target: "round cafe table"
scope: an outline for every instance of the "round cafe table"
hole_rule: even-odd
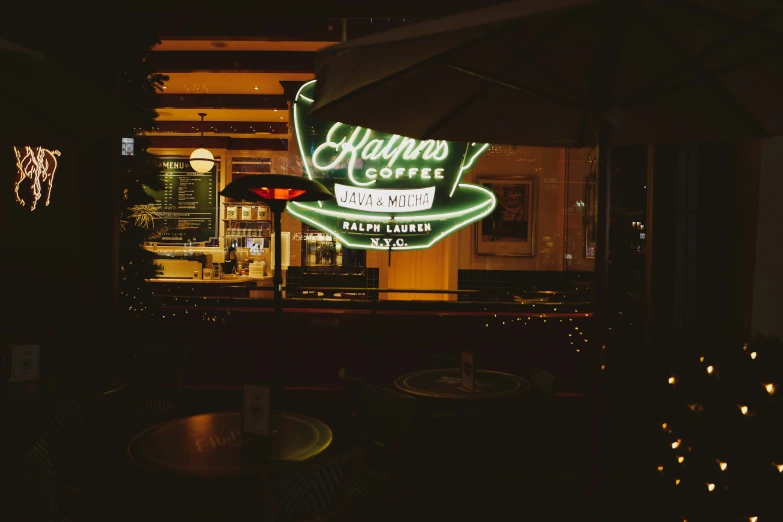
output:
[[[240,411],[231,411],[205,414],[172,420],[146,429],[134,437],[129,444],[128,453],[134,462],[144,468],[172,475],[212,477],[245,475],[258,472],[262,460],[291,461],[302,461],[312,458],[327,449],[332,441],[332,430],[322,421],[302,414],[286,412],[272,412],[271,425],[279,427],[278,433],[269,437],[243,435]]]
[[[395,381],[395,386],[401,391],[421,397],[443,399],[466,400],[500,398],[530,390],[530,382],[515,375],[497,371],[476,369],[476,393],[463,392],[459,387],[461,373],[459,368],[446,369],[432,369],[417,371],[400,376]]]

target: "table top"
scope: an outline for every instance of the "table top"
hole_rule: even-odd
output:
[[[240,411],[230,411],[198,415],[169,421],[146,429],[134,437],[129,444],[128,453],[133,461],[145,468],[173,475],[214,476],[232,476],[257,472],[263,460],[304,461],[319,454],[328,448],[332,441],[332,430],[322,421],[302,414],[286,412],[272,412],[272,426],[279,426],[279,431],[269,438],[243,434]]]
[[[459,387],[461,373],[459,368],[448,368],[446,369],[431,369],[414,372],[400,376],[395,381],[395,386],[401,391],[415,395],[424,397],[463,400],[497,398],[528,390],[531,384],[526,380],[513,374],[488,370],[476,370],[476,393],[463,392]]]

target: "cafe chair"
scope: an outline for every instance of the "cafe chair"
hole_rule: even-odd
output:
[[[147,426],[161,422],[175,416],[182,407],[183,376],[190,349],[188,344],[140,344],[133,353],[133,358],[137,366],[136,378],[131,380],[130,391],[126,399],[117,403],[113,413],[117,419]]]
[[[461,361],[462,357],[461,353],[427,353],[428,363],[428,367],[431,369],[459,369],[461,366]],[[477,368],[482,368],[484,363],[483,358],[483,354],[476,352],[474,362]]]
[[[359,417],[362,429],[362,443],[365,449],[369,469],[393,488],[390,492],[390,500],[405,493],[401,488],[406,485],[411,487],[414,483],[412,478],[420,475],[422,463],[419,457],[419,449],[416,425],[417,417],[417,403],[414,397],[391,389],[362,383],[360,393]]]
[[[346,368],[340,368],[338,371],[338,377],[343,386],[344,391],[343,398],[343,402],[348,413],[346,421],[346,429],[348,437],[356,439],[361,432],[360,417],[362,385],[363,387],[365,380],[361,377],[350,375]]]
[[[348,474],[354,475],[353,470],[360,464],[365,451],[360,447],[351,447],[341,450],[329,451],[312,459],[302,462],[283,464],[277,477],[275,522],[300,522],[316,518],[323,520],[335,518],[345,506],[341,505],[346,499],[346,479]]]
[[[20,468],[19,487],[19,501],[18,505],[26,517],[44,522],[71,522],[99,520],[104,521],[111,520],[109,506],[95,495],[88,492],[63,478],[58,459],[50,453],[50,447],[44,439],[38,439],[30,448],[24,457]]]
[[[554,398],[556,391],[556,379],[555,375],[547,371],[537,367],[532,367],[530,380],[533,391],[542,398]]]

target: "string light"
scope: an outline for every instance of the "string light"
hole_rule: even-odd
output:
[[[699,359],[700,362],[704,362],[704,356],[701,356]]]
[[[662,429],[666,430],[668,426],[667,423],[664,422],[662,425]]]
[[[776,388],[775,384],[771,383],[768,383],[763,385],[769,395],[773,395],[775,392]]]
[[[743,415],[747,415],[748,411],[748,407],[744,405],[738,405],[738,406],[740,410]]]
[[[721,470],[721,471],[725,471],[727,468],[727,463],[719,460],[717,460],[717,462]]]
[[[675,377],[671,376],[673,377],[669,377],[668,382],[669,384],[673,385],[677,382],[676,381]]]
[[[678,463],[682,464],[684,461],[684,456],[678,456],[677,460],[678,462]]]
[[[714,367],[710,365],[710,366],[707,367],[707,372],[708,374],[712,374],[714,370]]]
[[[679,438],[678,440],[672,443],[671,445],[672,449],[675,449],[679,447],[681,443],[681,441]]]
[[[680,479],[675,479],[675,485],[679,485],[681,481]]]
[[[771,464],[781,473],[783,473],[783,464],[779,464],[773,463]]]
[[[707,487],[708,491],[713,492],[715,488],[715,484],[713,483],[707,483]]]
[[[757,352],[753,351],[755,352],[751,352],[750,357],[755,360],[757,356]]]

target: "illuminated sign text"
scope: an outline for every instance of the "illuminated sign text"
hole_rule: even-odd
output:
[[[461,143],[430,139],[422,140],[384,133],[358,126],[321,120],[308,114],[314,99],[315,80],[303,84],[296,96],[292,107],[295,132],[305,176],[325,184],[336,196],[333,200],[311,203],[292,202],[287,210],[297,218],[333,236],[343,245],[355,249],[406,250],[427,248],[449,234],[490,214],[497,203],[492,191],[482,186],[462,183],[462,177],[490,145],[478,143]]]

